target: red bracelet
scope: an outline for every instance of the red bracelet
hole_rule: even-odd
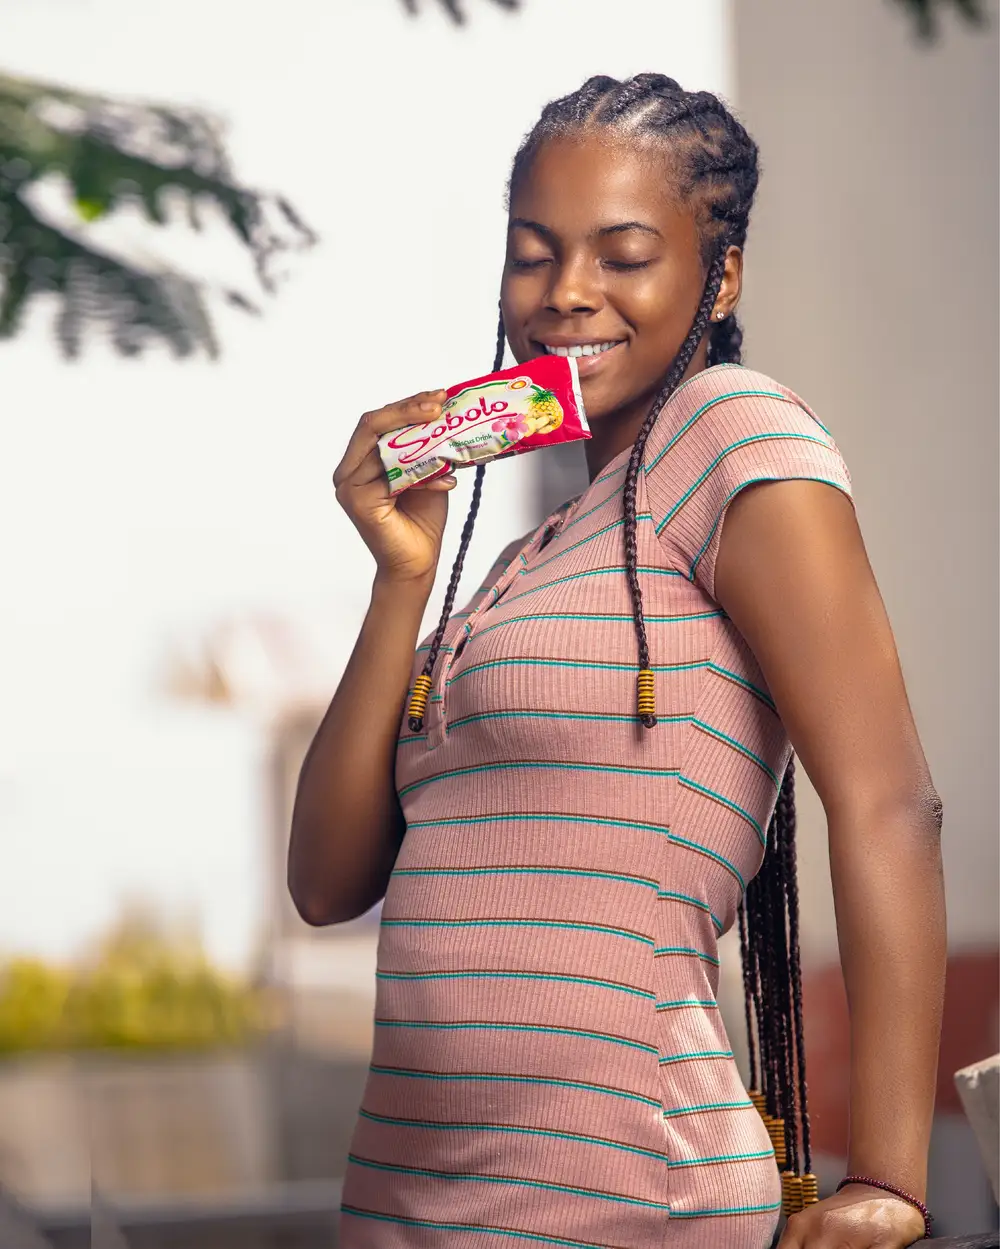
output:
[[[849,1185],[862,1185],[881,1190],[902,1200],[917,1209],[923,1217],[925,1230],[924,1234],[925,1238],[931,1238],[933,1219],[926,1206],[918,1199],[906,1192],[888,1183],[866,1176],[849,1175],[841,1181],[837,1188],[837,1192]]]

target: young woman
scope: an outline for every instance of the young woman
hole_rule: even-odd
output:
[[[304,919],[319,925],[351,919],[383,898],[374,1055],[343,1194],[342,1249],[537,1245],[757,1249],[770,1244],[782,1203],[782,1165],[789,1220],[782,1249],[898,1249],[920,1238],[945,963],[939,805],[912,720],[889,627],[854,517],[848,472],[828,432],[789,389],[739,366],[742,254],[757,178],[757,147],[719,100],[653,74],[623,82],[601,77],[547,107],[514,161],[497,367],[506,341],[519,362],[549,351],[576,354],[591,428],[588,490],[506,549],[465,613],[450,615],[484,476],[477,483],[440,629],[412,658],[438,559],[452,477],[390,499],[375,447],[381,433],[435,416],[444,392],[429,391],[363,416],[334,477],[338,497],[377,561],[372,603],[352,658],[303,768],[292,829],[289,888]],[[841,951],[853,1029],[849,1176],[835,1196],[815,1202],[804,1106],[790,759],[793,746],[826,806]],[[717,1008],[717,939],[740,921],[758,1095],[746,1095]]]

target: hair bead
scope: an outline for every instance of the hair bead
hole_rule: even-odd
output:
[[[773,1118],[767,1125],[768,1132],[779,1168],[784,1168],[787,1164],[786,1132],[784,1120],[780,1118]]]
[[[417,677],[410,697],[408,710],[409,726],[412,732],[419,733],[423,727],[423,720],[427,705],[429,695],[432,688],[432,680],[429,675],[423,674]]]
[[[645,668],[638,673],[637,680],[637,701],[639,717],[647,727],[655,727],[656,719],[655,673],[651,669]]]
[[[805,1174],[801,1177],[803,1206],[813,1205],[819,1203],[819,1184],[818,1177],[814,1174],[810,1172]]]
[[[803,1177],[797,1175],[792,1172],[786,1171],[781,1174],[782,1194],[782,1213],[786,1217],[799,1212],[803,1209]]]

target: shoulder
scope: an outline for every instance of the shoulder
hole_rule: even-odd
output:
[[[648,469],[652,455],[664,452],[679,460],[684,458],[689,448],[730,447],[742,437],[752,437],[757,434],[786,435],[793,441],[797,435],[823,446],[836,448],[831,432],[807,404],[790,389],[765,374],[736,365],[723,365],[701,372],[678,389],[668,402],[649,441],[646,460]]]
[[[684,384],[668,402],[647,444],[645,463],[647,496],[658,534],[693,580],[701,570],[711,593],[713,559],[726,510],[734,497],[748,485],[766,481],[806,479],[824,482],[851,495],[850,473],[829,429],[795,392],[760,372],[729,364],[704,371]]]

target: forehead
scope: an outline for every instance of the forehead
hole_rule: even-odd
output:
[[[536,220],[563,234],[584,234],[619,221],[644,220],[665,233],[693,220],[693,211],[677,193],[671,174],[669,152],[658,142],[631,137],[626,140],[605,132],[597,131],[546,140],[536,152],[528,168],[512,190],[510,215]]]

